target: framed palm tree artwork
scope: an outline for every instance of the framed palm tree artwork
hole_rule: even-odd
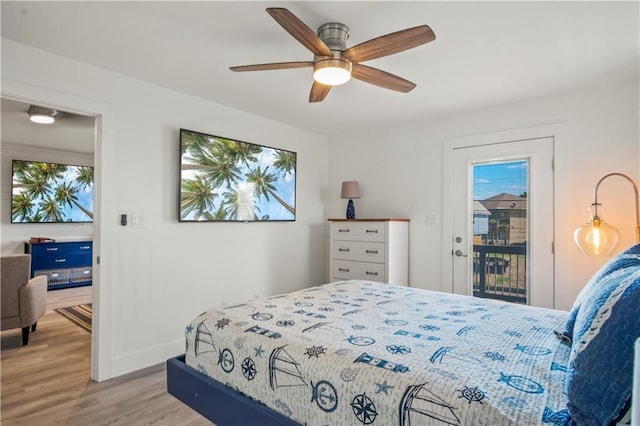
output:
[[[11,211],[11,223],[82,223],[93,222],[94,182],[94,167],[19,160],[12,160],[12,188]]]
[[[240,222],[255,221],[294,221],[296,216],[296,176],[297,156],[295,152],[270,147],[184,129],[180,129],[180,175],[179,222],[205,222],[228,221]]]

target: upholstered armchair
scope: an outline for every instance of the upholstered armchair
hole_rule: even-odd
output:
[[[27,345],[30,331],[35,332],[38,320],[43,316],[46,310],[47,288],[47,276],[37,276],[30,279],[30,267],[31,257],[29,254],[2,256],[0,265],[1,281],[1,292],[0,296],[1,308],[1,330],[17,328],[22,328],[22,335],[23,345]]]

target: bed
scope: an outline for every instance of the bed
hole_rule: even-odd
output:
[[[167,362],[168,391],[218,425],[232,424],[383,425],[461,424],[501,425],[514,424],[612,424],[629,412],[633,372],[633,343],[640,335],[640,252],[637,247],[613,259],[585,286],[571,312],[540,308],[360,280],[336,282],[201,313],[185,327],[186,353]],[[615,345],[607,338],[613,334]]]

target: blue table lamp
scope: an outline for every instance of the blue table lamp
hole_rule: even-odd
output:
[[[355,207],[353,201],[356,198],[360,198],[360,194],[359,185],[357,181],[342,181],[341,198],[344,199],[348,199],[346,214],[346,219],[355,219]]]

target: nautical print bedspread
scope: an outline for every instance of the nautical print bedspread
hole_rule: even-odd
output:
[[[569,350],[554,335],[553,330],[561,329],[566,316],[564,312],[366,281],[343,281],[205,312],[186,327],[186,361],[188,365],[302,424],[313,425],[455,425],[564,424],[569,420],[564,389]]]

